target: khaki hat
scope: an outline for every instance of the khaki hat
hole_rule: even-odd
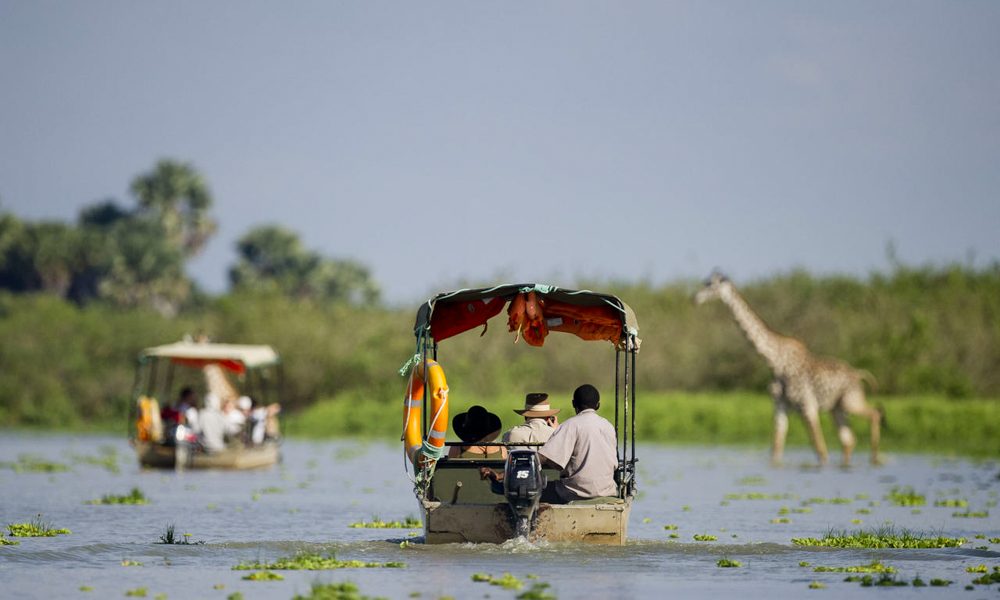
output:
[[[528,393],[525,399],[525,408],[522,410],[515,409],[514,412],[525,417],[546,417],[553,416],[559,413],[561,409],[552,409],[548,401],[548,394],[544,393]]]

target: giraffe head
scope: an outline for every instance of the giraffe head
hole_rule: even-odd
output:
[[[723,295],[730,292],[732,288],[732,284],[726,276],[716,270],[704,281],[704,286],[695,294],[694,299],[695,303],[699,305],[708,301],[721,298]]]

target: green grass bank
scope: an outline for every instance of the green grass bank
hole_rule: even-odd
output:
[[[732,392],[710,393],[657,393],[639,394],[635,434],[640,441],[668,444],[745,445],[766,448],[770,444],[772,428],[772,403],[765,394]],[[888,427],[883,431],[882,446],[885,452],[919,452],[955,456],[1000,457],[1000,399],[957,400],[934,396],[874,397],[873,402],[885,408]],[[389,405],[360,393],[346,393],[319,402],[285,419],[286,431],[292,437],[321,438],[354,436],[395,439],[400,435],[402,424],[402,403]],[[451,409],[452,416],[475,403],[483,404],[501,416],[505,429],[521,421],[511,410],[518,407],[518,398],[505,397],[455,401]],[[790,445],[807,446],[805,427],[794,415],[790,424],[788,441]],[[868,449],[869,427],[864,420],[854,419],[851,424],[859,441],[857,452],[864,453]],[[822,417],[826,440],[835,459],[840,446],[829,414]],[[552,394],[553,404],[563,409],[562,418],[572,416],[568,393]],[[613,419],[613,398],[604,398],[601,412],[606,418]]]

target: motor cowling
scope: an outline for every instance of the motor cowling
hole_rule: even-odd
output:
[[[532,450],[511,450],[508,456],[505,469],[504,484],[504,495],[510,507],[515,532],[520,536],[525,536],[530,532],[532,523],[547,482],[537,453]]]

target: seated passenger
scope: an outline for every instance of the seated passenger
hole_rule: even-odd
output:
[[[233,440],[242,438],[246,422],[246,418],[244,414],[237,406],[237,401],[230,398],[223,403],[222,411],[225,419],[225,437],[229,440]],[[246,397],[241,397],[241,401]]]
[[[515,426],[503,434],[502,441],[512,445],[519,443],[545,443],[555,431],[558,426],[557,416],[561,409],[552,409],[548,401],[548,393],[528,393],[525,399],[525,407],[522,411],[515,408],[514,412],[524,417],[525,423]],[[524,447],[524,449],[536,449],[536,446]]]
[[[199,413],[199,439],[204,449],[208,452],[218,452],[225,448],[225,437],[226,423],[225,418],[220,408],[221,402],[219,396],[213,393],[208,393],[205,398],[205,408]]]
[[[497,438],[502,428],[501,418],[478,405],[473,405],[468,411],[455,416],[452,424],[457,436],[468,445],[450,447],[448,457],[455,458],[503,459],[507,457],[506,447],[485,446],[476,444],[488,443]]]

